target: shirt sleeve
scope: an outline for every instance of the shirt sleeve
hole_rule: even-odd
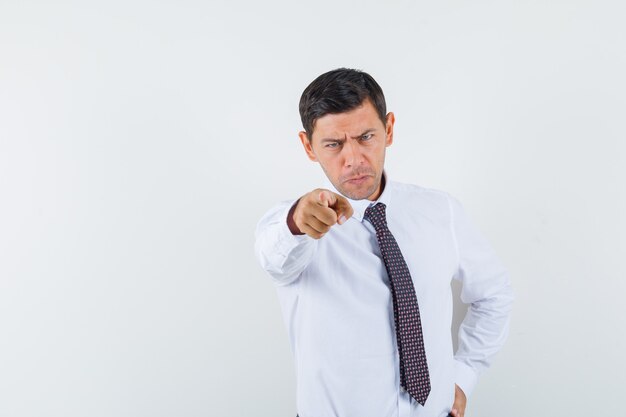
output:
[[[450,206],[452,234],[456,244],[458,261],[458,269],[454,278],[461,282],[461,300],[470,306],[459,330],[459,345],[455,357],[455,374],[456,382],[463,391],[469,397],[481,373],[489,367],[495,355],[503,345],[508,334],[510,313],[513,300],[513,294],[508,273],[489,244],[471,221],[459,201],[448,195],[448,201]]]
[[[257,224],[255,235],[255,253],[262,267],[273,279],[276,285],[286,285],[296,280],[301,274],[314,256],[318,241],[306,235],[293,235],[287,224],[287,216],[292,206],[297,200],[283,201],[266,213]]]

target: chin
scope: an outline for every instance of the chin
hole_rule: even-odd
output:
[[[361,200],[366,199],[372,195],[376,191],[376,187],[371,187],[367,189],[363,190],[351,190],[343,187],[338,189],[344,196],[352,200]]]

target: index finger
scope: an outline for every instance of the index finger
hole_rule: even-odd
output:
[[[327,207],[331,207],[332,206],[336,203],[337,199],[336,194],[331,192],[327,190],[322,190],[318,195],[318,203],[323,206]]]

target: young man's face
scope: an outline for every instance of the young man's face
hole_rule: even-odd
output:
[[[363,199],[376,200],[381,192],[380,188],[385,156],[385,149],[393,143],[393,125],[395,121],[393,113],[388,113],[386,117],[386,127],[382,122],[370,100],[366,99],[359,107],[349,111],[337,114],[328,114],[316,120],[310,143],[305,132],[300,132],[299,136],[309,158],[313,161],[319,162],[327,177],[339,192],[350,199],[357,200]]]

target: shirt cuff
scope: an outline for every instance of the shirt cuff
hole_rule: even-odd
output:
[[[478,374],[470,367],[464,363],[457,360],[454,361],[455,373],[455,382],[463,391],[468,400],[478,380]]]
[[[306,234],[302,235],[294,235],[287,224],[287,217],[291,209],[297,200],[292,203],[287,205],[287,207],[282,211],[278,217],[279,224],[276,234],[276,240],[273,246],[274,253],[277,257],[279,266],[283,267],[290,257],[294,257],[299,258],[311,248],[315,246],[316,240]],[[293,281],[290,279],[281,283],[284,284]]]
[[[294,235],[289,228],[287,221],[288,214],[292,207],[298,200],[296,200],[291,204],[289,204],[279,217],[281,224],[279,228],[278,237],[275,248],[278,253],[285,259],[294,248],[295,247],[301,245],[305,241],[316,241],[306,234],[300,235]]]

